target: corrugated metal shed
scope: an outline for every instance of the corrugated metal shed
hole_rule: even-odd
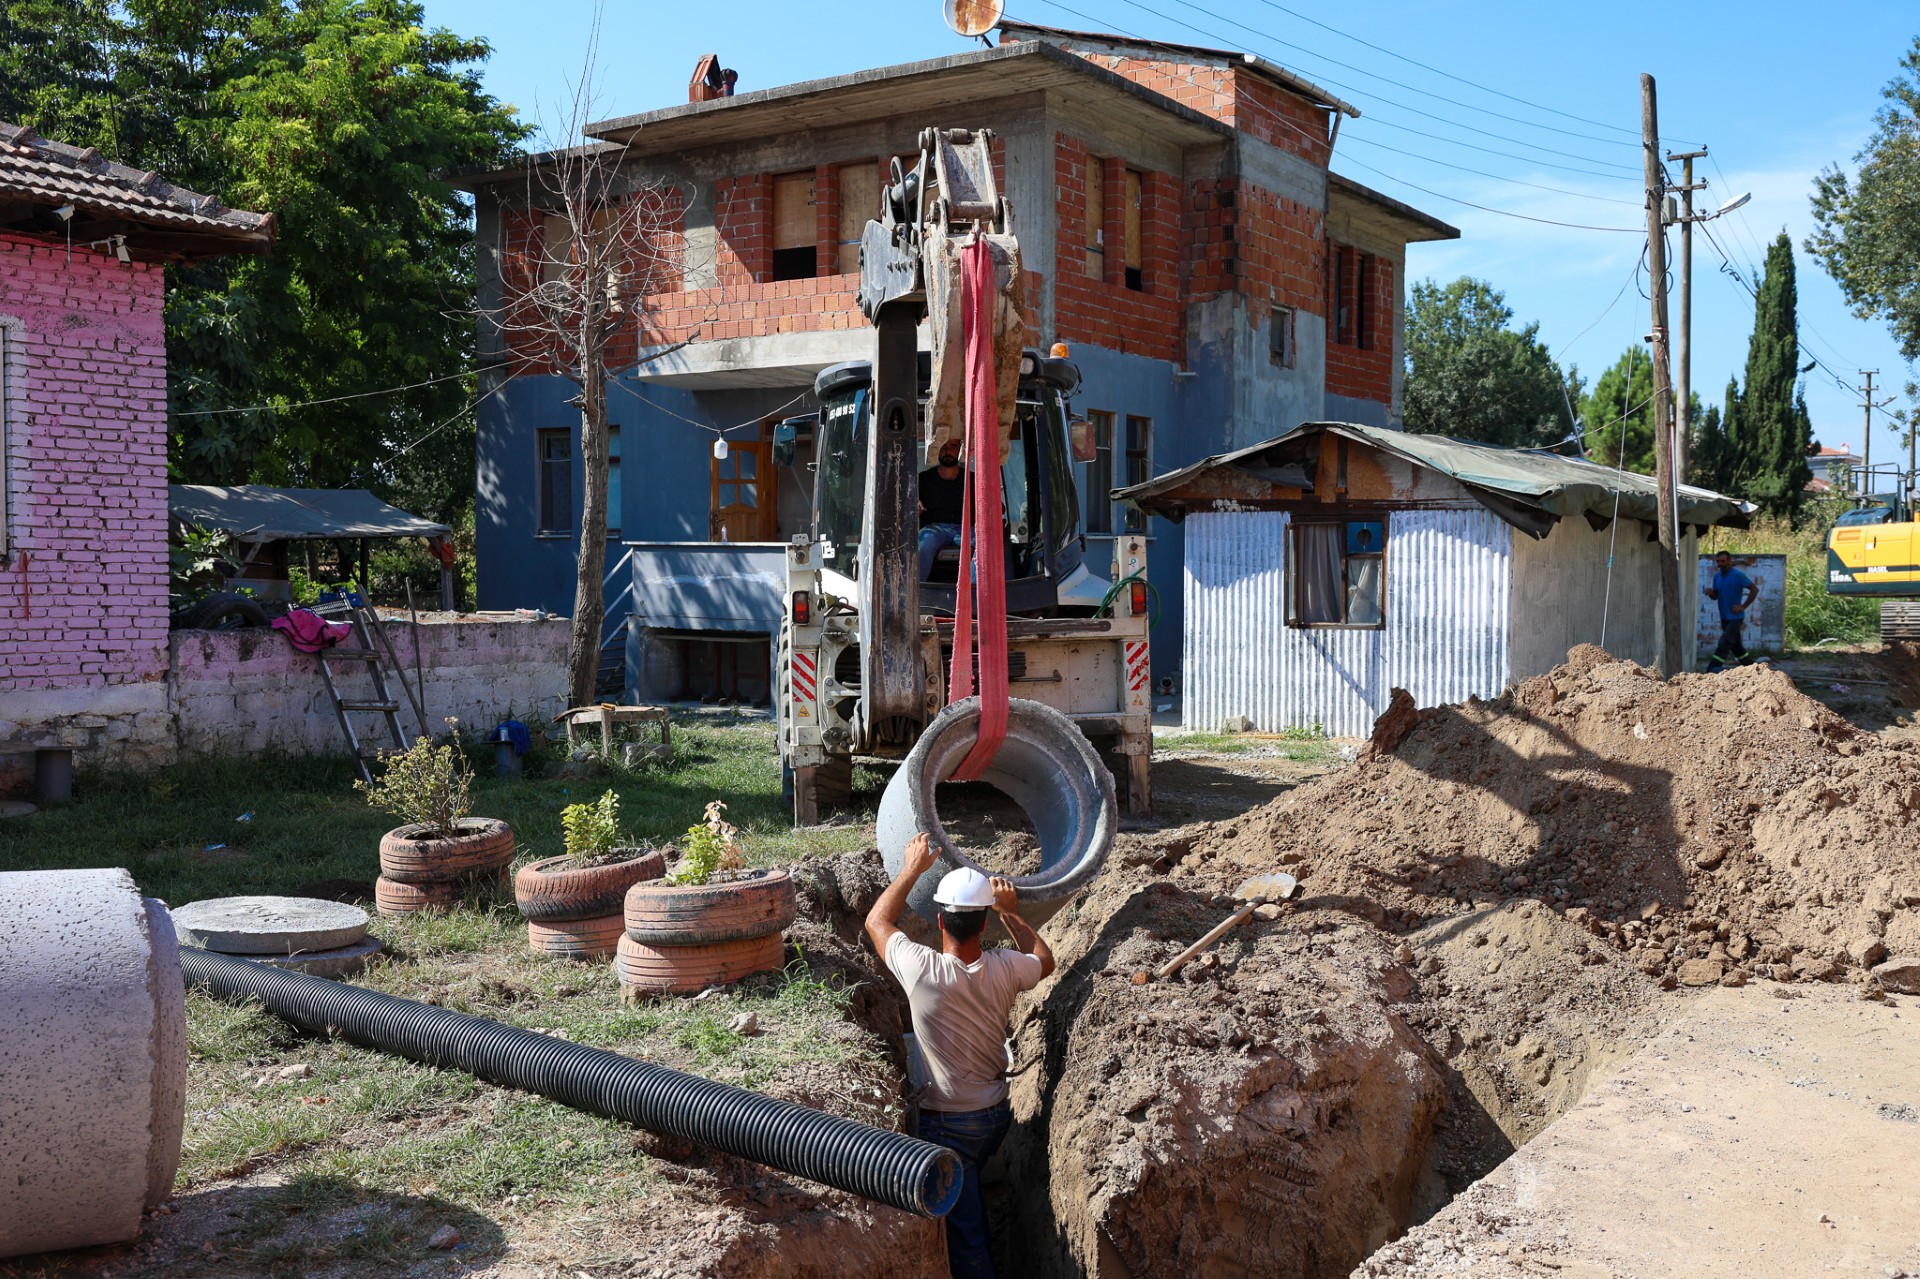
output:
[[[1388,515],[1385,626],[1375,629],[1289,627],[1286,623],[1286,545],[1291,516],[1283,511],[1197,512],[1186,523],[1187,550],[1183,720],[1190,730],[1216,729],[1230,718],[1244,714],[1262,732],[1316,727],[1334,736],[1367,734],[1395,686],[1408,689],[1422,707],[1499,693],[1508,683],[1512,529],[1485,509],[1402,510]]]

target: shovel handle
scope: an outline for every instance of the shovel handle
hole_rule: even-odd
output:
[[[1164,980],[1176,972],[1190,960],[1208,948],[1222,936],[1247,918],[1262,902],[1262,898],[1249,901],[1183,951],[1154,971],[1155,980]]]

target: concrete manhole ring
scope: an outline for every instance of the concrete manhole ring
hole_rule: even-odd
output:
[[[338,948],[287,955],[275,954],[261,955],[258,961],[289,971],[330,979],[339,979],[358,974],[383,949],[380,939],[366,936],[353,944]]]
[[[180,943],[235,955],[288,955],[334,950],[354,945],[365,937],[370,915],[360,907],[322,899],[274,896],[240,896],[192,902],[171,912]]]

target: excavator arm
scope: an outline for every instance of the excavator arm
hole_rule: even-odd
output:
[[[866,506],[858,569],[869,596],[860,612],[864,723],[860,736],[870,743],[911,740],[927,712],[919,632],[918,473],[928,455],[949,439],[964,440],[964,358],[961,327],[960,249],[979,238],[988,245],[995,272],[994,335],[1000,451],[992,466],[1004,462],[1010,445],[1026,325],[1020,255],[1007,201],[996,190],[988,131],[928,129],[921,134],[921,157],[910,171],[896,159],[878,220],[868,222],[862,239],[860,305],[876,329],[877,347],[873,370],[874,429],[868,432]],[[932,376],[924,441],[918,413],[918,325],[930,320]]]

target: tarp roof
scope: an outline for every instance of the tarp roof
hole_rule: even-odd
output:
[[[256,485],[224,487],[189,485],[169,485],[169,509],[173,520],[201,529],[224,532],[243,542],[345,538],[447,537],[452,532],[448,527],[405,512],[362,490],[280,488]]]
[[[1157,513],[1178,516],[1213,504],[1201,485],[1182,493],[1209,472],[1232,467],[1269,480],[1274,467],[1293,461],[1287,446],[1313,435],[1331,433],[1358,441],[1455,479],[1503,518],[1540,538],[1554,519],[1578,515],[1598,519],[1618,517],[1651,521],[1657,518],[1658,491],[1653,478],[1541,450],[1509,449],[1437,435],[1413,433],[1359,424],[1313,422],[1236,452],[1217,455],[1135,486],[1116,490],[1113,496]],[[1709,490],[1683,485],[1678,487],[1678,520],[1686,525],[1744,527],[1753,506]]]

